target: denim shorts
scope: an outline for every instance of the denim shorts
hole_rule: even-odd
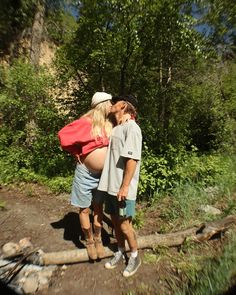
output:
[[[74,176],[72,187],[71,198],[71,204],[76,207],[85,208],[89,208],[92,202],[92,201],[96,203],[103,203],[104,196],[104,192],[97,191],[97,187],[100,179],[101,174],[100,172],[96,173],[89,171],[87,167],[83,164],[77,163],[75,171]]]
[[[106,194],[105,197],[105,212],[108,214],[112,215],[119,216],[119,203],[117,197],[109,194]],[[136,201],[134,200],[127,200],[126,198],[126,217],[132,217],[132,219],[135,215],[135,207]]]

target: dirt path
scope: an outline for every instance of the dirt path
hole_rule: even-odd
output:
[[[79,239],[81,234],[78,215],[75,209],[69,205],[68,196],[56,196],[49,193],[42,189],[34,187],[27,189],[24,188],[24,195],[17,190],[8,190],[3,187],[0,191],[0,200],[5,202],[4,210],[0,210],[0,226],[1,230],[0,241],[0,246],[7,242],[12,241],[16,242],[25,237],[31,237],[31,241],[34,246],[40,248],[45,252],[73,249],[83,247]],[[48,291],[41,292],[37,294],[66,294],[70,295],[79,294],[81,295],[100,294],[104,295],[109,294],[132,294],[128,292],[136,291],[136,294],[157,294],[170,294],[163,278],[163,271],[160,278],[160,265],[143,263],[140,269],[133,277],[126,279],[122,277],[122,271],[124,266],[120,265],[117,269],[111,270],[105,270],[104,265],[107,259],[93,263],[79,263],[71,265],[67,265],[66,269],[59,268],[58,272],[54,278]],[[108,234],[104,232],[104,241],[107,242]],[[144,252],[140,251],[142,257]]]
[[[34,247],[40,248],[45,252],[59,251],[80,248],[84,247],[81,241],[81,231],[78,213],[69,203],[69,195],[62,195],[58,196],[49,192],[43,187],[36,185],[29,185],[23,184],[15,188],[0,188],[0,248],[4,244],[10,241],[16,242],[25,237],[30,237]],[[60,295],[64,294],[71,295],[77,294],[82,295],[142,295],[156,294],[165,295],[174,294],[170,282],[174,281],[178,285],[183,278],[176,267],[172,263],[170,259],[164,259],[148,262],[144,257],[148,250],[139,250],[143,262],[137,273],[132,277],[127,279],[122,277],[122,271],[125,265],[119,265],[115,270],[105,270],[104,265],[108,259],[91,263],[87,262],[68,265],[59,267],[57,272],[52,279],[49,289],[43,291],[37,292],[37,295]],[[160,230],[161,224],[160,213],[158,209],[145,213],[145,224],[137,233],[140,235],[151,234]],[[217,252],[223,245],[222,240],[212,240],[205,244],[201,250],[201,254],[208,256],[209,250]],[[107,226],[103,233],[103,243],[108,244],[111,240],[115,240]],[[178,249],[170,248],[172,258],[176,257]],[[2,294],[0,285],[0,294]],[[233,292],[227,294],[236,294]]]

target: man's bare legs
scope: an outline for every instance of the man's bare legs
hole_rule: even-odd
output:
[[[129,247],[131,251],[131,255],[129,259],[128,263],[123,273],[124,278],[125,277],[129,277],[133,275],[137,270],[141,264],[141,261],[138,255],[138,248],[136,236],[135,232],[132,225],[132,219],[131,217],[126,219],[121,219],[117,216],[112,215],[111,218],[114,226],[115,232],[116,237],[118,245],[118,252],[115,253],[114,257],[110,261],[105,264],[105,268],[110,269],[114,269],[123,258],[125,253],[125,240],[127,240]]]
[[[111,218],[114,226],[115,232],[116,237],[119,249],[120,248],[125,249],[125,240],[127,240],[131,252],[136,252],[138,248],[137,241],[136,237],[135,232],[132,225],[132,220],[131,218],[125,219],[120,219],[118,216],[112,215]]]

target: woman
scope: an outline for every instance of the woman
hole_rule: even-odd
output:
[[[103,212],[103,202],[102,195],[96,191],[103,167],[106,153],[112,128],[112,125],[108,118],[108,115],[112,104],[111,103],[112,96],[104,92],[96,92],[92,99],[91,106],[91,110],[89,111],[79,119],[72,122],[60,130],[58,134],[61,145],[63,149],[69,152],[76,157],[77,163],[72,187],[71,200],[71,204],[76,207],[79,207],[79,215],[81,227],[85,236],[87,252],[90,259],[94,260],[104,257],[104,249],[102,244],[101,235]],[[90,210],[89,208],[91,204],[93,205],[94,215],[94,235],[90,223],[89,214]]]

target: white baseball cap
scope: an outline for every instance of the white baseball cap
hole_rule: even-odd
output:
[[[91,107],[94,107],[100,103],[104,102],[108,100],[112,100],[112,95],[105,92],[97,92],[93,95],[91,103]]]

